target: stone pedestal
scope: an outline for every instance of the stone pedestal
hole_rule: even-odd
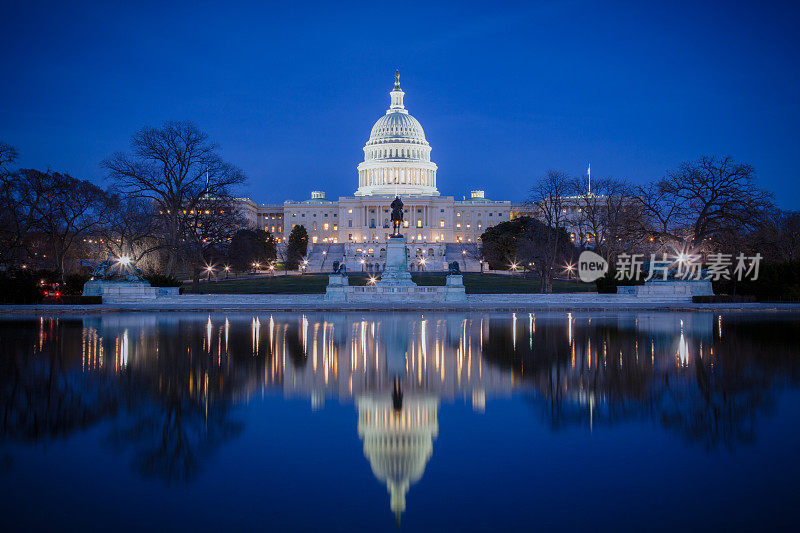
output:
[[[343,302],[347,300],[347,289],[349,286],[349,282],[346,275],[337,274],[329,275],[329,281],[324,298],[325,301]]]
[[[380,287],[416,287],[416,284],[412,281],[408,266],[407,251],[406,246],[407,242],[404,236],[393,236],[388,240],[386,248],[386,262],[380,280],[376,285]]]
[[[444,301],[466,301],[466,297],[465,288],[463,284],[463,279],[462,275],[455,274],[447,275],[446,284],[444,288]]]
[[[651,280],[642,285],[623,287],[618,287],[617,294],[624,294],[633,295],[639,298],[686,298],[691,299],[692,296],[698,296],[713,295],[713,289],[710,281],[704,280]]]
[[[149,286],[151,285],[145,281],[138,282],[93,280],[85,283],[83,291],[83,296],[102,296],[102,303],[133,303],[146,300],[151,300],[156,298],[158,294],[158,288]]]
[[[418,286],[412,281],[407,262],[406,241],[405,237],[391,237],[387,243],[385,267],[380,280],[375,285],[361,286],[350,286],[346,277],[339,275],[331,275],[324,297],[325,301],[340,302],[405,302],[409,303],[466,301],[462,275],[448,275],[445,286]]]

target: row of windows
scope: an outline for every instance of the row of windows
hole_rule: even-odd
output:
[[[330,227],[329,223],[325,223],[322,225],[323,231],[327,231],[331,228]],[[316,231],[318,230],[318,226],[317,222],[313,222],[313,230]],[[337,223],[332,225],[332,230],[334,231],[338,231],[338,227]],[[294,223],[293,223],[292,225],[292,229],[293,229],[298,225]]]
[[[328,213],[324,213],[322,217],[326,218],[330,215]],[[290,215],[294,218],[298,217],[297,216],[297,213],[293,213]],[[301,213],[301,218],[305,218],[306,214],[305,213]],[[313,212],[312,217],[317,217],[317,214]],[[337,213],[333,213],[332,217],[337,217]]]
[[[425,155],[424,149],[398,148],[386,148],[384,149],[370,149],[367,154],[368,159],[388,158],[392,157],[411,158],[422,159]]]
[[[462,213],[460,211],[456,212],[456,217],[461,217]],[[498,217],[502,217],[504,213],[500,212],[496,212]],[[488,214],[489,218],[493,216],[493,212],[489,212]],[[465,212],[465,216],[469,217],[470,216],[470,212]],[[480,217],[482,213],[478,212],[475,217]]]
[[[419,233],[415,236],[411,234],[410,239],[411,242],[420,241],[428,241],[428,236]],[[373,241],[372,242],[378,241],[376,235],[373,231],[368,238],[365,234],[360,240],[363,242]],[[445,242],[445,235],[442,233],[433,236],[433,242]],[[348,240],[352,242],[359,242],[359,235],[350,233],[348,235]],[[390,235],[386,233],[383,238],[388,241]]]

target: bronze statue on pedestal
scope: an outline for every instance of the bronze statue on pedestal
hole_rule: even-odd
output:
[[[402,227],[403,219],[403,201],[397,196],[390,205],[392,209],[391,215],[391,219],[393,226],[393,230],[392,237],[398,237],[402,236],[400,233],[400,228]]]

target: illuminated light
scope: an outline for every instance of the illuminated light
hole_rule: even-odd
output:
[[[370,285],[374,285],[377,281],[377,278],[370,276],[368,280],[368,284]]]
[[[230,271],[230,269],[231,267],[227,265],[225,267],[224,265],[224,270],[226,271]]]
[[[118,263],[122,265],[127,265],[131,263],[131,261],[130,257],[126,256],[122,256],[118,258]]]

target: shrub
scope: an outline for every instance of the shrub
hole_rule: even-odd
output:
[[[718,295],[713,295],[693,296],[691,300],[695,303],[752,303],[756,301],[755,296],[749,295],[733,295],[722,294]]]
[[[757,280],[720,280],[713,283],[714,292],[718,294],[747,295],[752,295],[759,301],[767,302],[784,301],[800,301],[800,260],[777,263],[761,263],[759,271],[759,276]]]
[[[81,295],[83,291],[84,284],[90,279],[90,276],[86,274],[72,274],[65,277],[65,293],[71,295]]]
[[[40,277],[31,273],[18,271],[19,272],[0,272],[0,303],[7,304],[33,304],[40,303],[43,297],[41,288],[39,286]]]
[[[151,286],[156,287],[181,287],[183,283],[176,278],[158,273],[154,273],[143,276],[149,282]]]
[[[595,282],[598,293],[613,294],[617,292],[617,287],[622,286],[642,285],[645,282],[641,279],[632,279],[616,280],[616,271],[613,266],[610,266],[608,272],[602,277],[596,280]]]

